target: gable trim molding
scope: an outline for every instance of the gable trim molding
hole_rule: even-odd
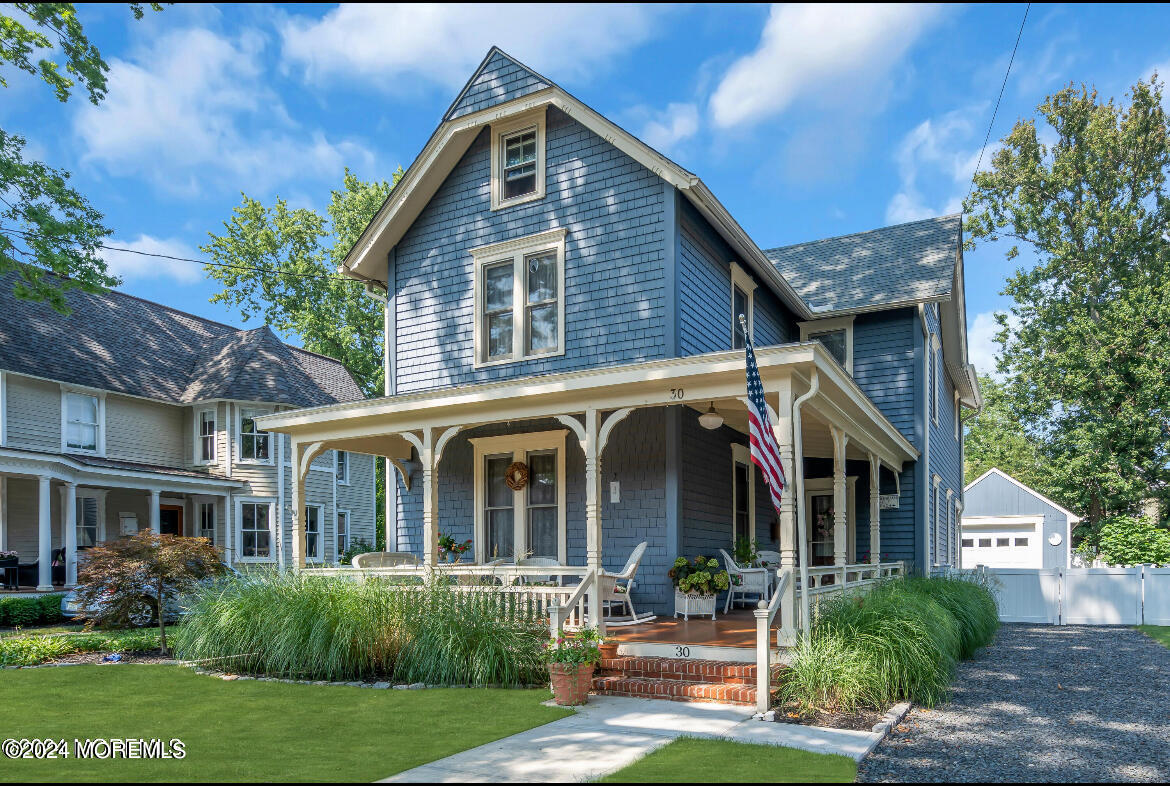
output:
[[[1025,492],[1065,514],[1071,524],[1079,523],[1083,518],[1062,506],[999,469],[993,467],[968,484],[964,488],[964,494],[985,479],[993,474],[1008,481]]]

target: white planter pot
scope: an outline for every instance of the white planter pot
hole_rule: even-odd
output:
[[[682,593],[675,590],[675,618],[681,613],[685,619],[689,619],[689,614],[695,614],[701,616],[710,614],[712,620],[715,619],[716,595],[702,595]]]

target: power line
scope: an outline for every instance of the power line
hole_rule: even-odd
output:
[[[988,127],[967,194],[964,201],[969,197],[975,183],[975,177],[979,170],[994,124],[1006,85],[1011,71],[1031,5],[1029,1],[1025,9],[1005,74]]]
[[[226,268],[233,270],[258,272],[276,275],[303,278],[328,279],[362,284],[363,282],[340,275],[296,272],[229,263],[214,262],[113,246],[97,243],[96,247],[103,250],[134,254],[142,256]],[[20,236],[26,240],[31,238],[50,239],[41,234],[8,227],[0,227],[0,234],[11,233]],[[21,250],[14,248],[15,252]]]

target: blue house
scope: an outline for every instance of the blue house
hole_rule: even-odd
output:
[[[676,558],[732,552],[738,538],[751,538],[785,568],[804,562],[810,588],[875,575],[876,566],[899,564],[918,573],[957,563],[963,486],[961,408],[981,405],[966,347],[961,219],[957,214],[770,250],[759,247],[700,179],[495,47],[450,106],[431,138],[350,252],[341,271],[385,299],[386,391],[382,398],[275,414],[261,420],[263,428],[289,434],[298,472],[326,449],[385,455],[390,466],[387,535],[390,550],[413,554],[426,566],[439,562],[438,536],[473,541],[465,560],[480,565],[537,556],[558,576],[620,571],[643,542],[631,597],[639,612],[673,613],[673,592],[667,572]],[[741,313],[754,345],[787,480],[779,512],[750,458]]]

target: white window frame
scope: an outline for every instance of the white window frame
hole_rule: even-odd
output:
[[[218,523],[218,504],[215,498],[211,497],[193,497],[194,506],[194,531],[199,534],[196,536],[203,537],[204,530],[202,518],[205,506],[210,506],[212,518],[211,536],[209,539],[213,545],[217,545],[218,541],[217,535]]]
[[[739,331],[738,316],[735,312],[735,288],[739,289],[744,293],[746,302],[746,319],[748,336],[754,343],[754,292],[757,286],[752,276],[742,267],[737,263],[733,261],[730,265],[731,287],[729,291],[730,299],[729,311],[733,332],[731,336],[730,348],[735,349],[735,331]]]
[[[61,449],[63,453],[67,453],[102,456],[106,456],[106,397],[104,392],[62,386],[60,402],[61,410]],[[68,427],[69,423],[68,406],[68,399],[70,395],[77,395],[92,398],[97,401],[97,421],[95,425],[96,434],[95,439],[96,449],[92,450],[73,447],[68,446]]]
[[[326,505],[322,504],[306,504],[306,519],[305,523],[306,545],[305,562],[322,563],[325,558],[325,552],[326,530],[325,519]],[[317,510],[318,531],[317,536],[317,554],[313,555],[308,552],[308,528],[309,510]]]
[[[344,553],[340,543],[341,532],[340,521],[344,516],[345,522],[346,549],[353,544],[352,528],[352,518],[350,509],[337,509],[334,516],[335,524],[334,540],[335,552],[335,557],[338,561]]]
[[[930,353],[930,379],[927,383],[931,385],[931,393],[933,397],[932,416],[933,425],[939,426],[939,411],[940,407],[939,392],[942,385],[939,372],[938,355],[940,344],[937,334],[932,333],[930,343],[931,348]]]
[[[799,322],[800,340],[804,342],[815,340],[809,337],[821,333],[845,330],[845,370],[852,376],[854,369],[854,317],[850,315],[841,317],[803,322]]]
[[[471,250],[474,263],[474,336],[475,368],[480,368],[520,362],[531,359],[561,356],[565,351],[565,245],[566,229],[556,229]],[[558,341],[556,348],[526,355],[527,337],[527,277],[523,262],[526,257],[543,251],[555,251],[557,259],[557,321]],[[484,322],[484,268],[510,259],[513,266],[513,310],[512,354],[506,357],[487,359],[487,337]]]
[[[96,516],[95,545],[106,541],[105,510],[108,491],[104,489],[75,488],[75,496],[77,504],[76,511],[75,526],[79,531],[83,522],[83,513],[80,500],[87,499],[93,499],[95,503]],[[61,492],[63,501],[68,490],[68,486],[63,486]],[[75,535],[75,542],[80,547],[81,539]],[[62,525],[66,519],[64,510],[62,513]]]
[[[235,561],[246,563],[272,563],[277,561],[277,550],[283,546],[277,542],[276,525],[276,500],[268,497],[240,497],[235,500],[234,533],[234,547],[236,555]],[[269,509],[268,518],[270,541],[270,554],[266,557],[243,557],[242,537],[243,531],[242,526],[243,520],[242,511],[244,504],[267,505]]]
[[[566,437],[568,430],[564,429],[468,439],[473,444],[474,460],[474,489],[475,511],[473,542],[476,561],[481,564],[489,560],[484,548],[486,543],[485,488],[485,459],[489,456],[511,453],[514,461],[525,461],[528,452],[555,451],[556,457],[558,527],[558,561],[563,565],[567,562],[566,469]],[[514,554],[524,554],[527,549],[527,487],[514,492]]]
[[[491,173],[490,177],[491,201],[491,210],[495,211],[542,199],[546,196],[546,106],[541,107],[501,123],[491,125]],[[504,139],[529,130],[534,130],[536,135],[536,156],[535,169],[536,191],[506,200],[503,195]]]
[[[743,465],[747,468],[748,488],[748,537],[754,541],[757,536],[755,466],[751,459],[749,447],[738,443],[732,443],[732,460],[731,469],[732,473],[731,516],[731,553],[734,554],[736,535],[735,529],[736,495],[735,472],[737,465]]]
[[[940,565],[938,544],[939,540],[939,491],[942,478],[935,473],[932,478],[933,482],[933,491],[931,517],[932,523],[933,553],[933,564],[936,566]]]
[[[235,427],[236,437],[236,462],[242,464],[252,464],[268,466],[274,464],[275,442],[275,436],[273,432],[252,432],[268,434],[268,459],[243,458],[243,439],[242,422],[245,418],[245,412],[251,412],[253,418],[264,415],[271,414],[271,410],[258,407],[241,405],[236,407]]]
[[[194,411],[194,449],[193,462],[197,465],[210,465],[216,463],[218,459],[218,430],[219,422],[217,407],[204,407]],[[201,449],[204,436],[201,432],[203,414],[211,413],[214,428],[211,437],[211,445],[212,449],[210,458],[203,458]]]
[[[348,486],[351,485],[350,475],[351,457],[347,451],[341,450],[334,450],[334,468],[336,481],[338,485]]]

